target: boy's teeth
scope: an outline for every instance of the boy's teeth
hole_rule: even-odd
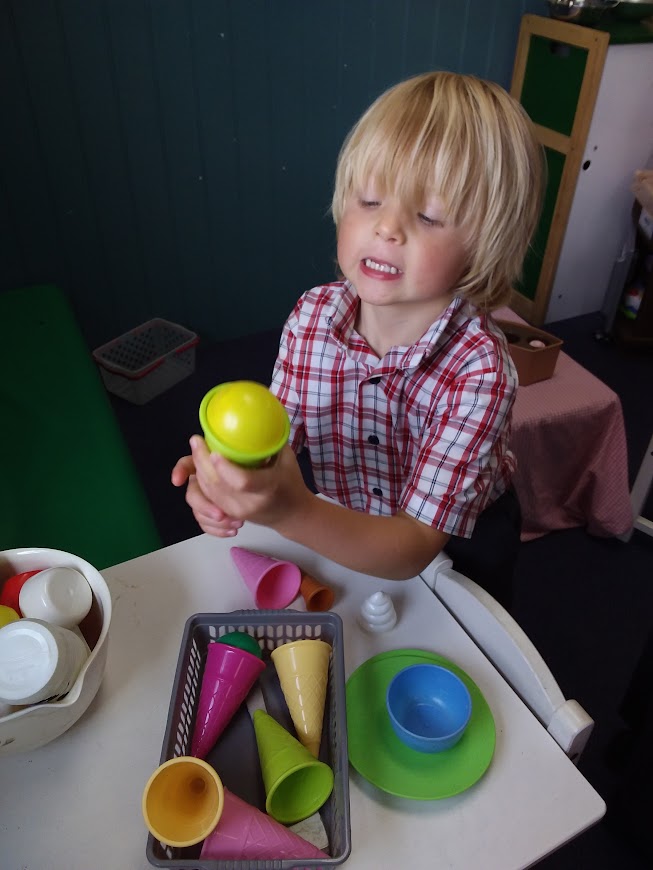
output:
[[[396,267],[385,264],[381,264],[369,258],[364,261],[367,267],[381,272],[386,272],[392,274],[398,274],[399,271]]]

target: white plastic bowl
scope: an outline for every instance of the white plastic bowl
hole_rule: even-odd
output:
[[[75,568],[84,575],[93,592],[93,601],[90,612],[80,627],[91,650],[91,655],[85,663],[70,691],[60,701],[46,702],[24,708],[0,717],[0,758],[12,754],[34,750],[57,738],[73,725],[84,713],[97,693],[104,673],[108,648],[108,636],[112,611],[110,592],[102,576],[91,564],[77,556],[60,550],[35,547],[0,551],[0,585],[11,576],[30,570],[59,566]]]

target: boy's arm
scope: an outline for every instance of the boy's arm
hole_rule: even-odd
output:
[[[295,455],[287,445],[269,466],[256,469],[245,469],[234,464],[217,454],[209,454],[202,437],[193,436],[191,446],[198,487],[198,503],[206,499],[234,520],[246,520],[275,529],[283,536],[353,570],[389,579],[407,579],[416,575],[430,563],[447,543],[449,536],[403,513],[390,517],[373,516],[346,508],[315,496],[305,485]]]
[[[410,579],[425,569],[445,546],[450,536],[423,523],[402,512],[390,517],[368,515],[313,496],[310,505],[296,515],[279,524],[278,531],[286,538],[306,546],[337,563],[362,573],[393,580]]]

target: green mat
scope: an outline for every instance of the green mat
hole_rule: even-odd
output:
[[[149,506],[114,415],[101,379],[63,293],[57,287],[45,285],[0,292],[0,448],[3,467],[0,497],[0,549],[30,546],[52,547],[77,554],[101,569],[161,547],[161,543]]]

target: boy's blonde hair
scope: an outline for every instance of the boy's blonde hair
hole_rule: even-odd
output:
[[[487,311],[508,303],[514,282],[519,278],[527,249],[536,225],[543,195],[544,173],[543,151],[536,138],[533,125],[520,104],[498,85],[472,76],[444,72],[432,72],[411,78],[386,91],[370,106],[350,132],[339,155],[332,206],[334,221],[339,223],[347,198],[373,179],[382,192],[396,195],[419,211],[430,193],[442,198],[449,219],[466,232],[469,265],[454,292]]]

